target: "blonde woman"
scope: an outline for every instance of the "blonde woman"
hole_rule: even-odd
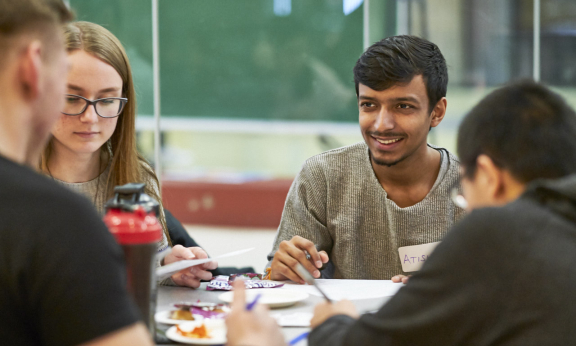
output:
[[[43,172],[64,185],[86,196],[92,201],[99,212],[103,213],[104,203],[113,196],[113,187],[131,182],[142,182],[146,184],[146,193],[161,203],[158,179],[149,164],[137,153],[135,132],[136,100],[130,65],[125,50],[117,38],[106,29],[96,24],[87,22],[74,22],[65,27],[66,45],[70,67],[68,78],[66,100],[62,115],[52,132],[52,137],[42,156],[41,167]],[[210,262],[205,265],[181,271],[162,283],[194,287],[198,287],[201,280],[209,280],[212,276],[208,269],[216,269],[216,262]],[[199,247],[186,248],[176,244],[162,263],[166,264],[185,259],[206,258],[207,254]],[[164,230],[163,240],[158,244],[158,250],[162,251],[170,246],[170,242],[163,208],[159,208],[162,212],[159,218]]]

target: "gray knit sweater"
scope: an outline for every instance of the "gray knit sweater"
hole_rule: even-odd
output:
[[[442,155],[440,171],[432,189],[422,201],[410,207],[400,208],[389,198],[376,177],[371,164],[367,145],[363,142],[328,151],[308,159],[290,188],[272,251],[267,258],[271,260],[280,243],[297,235],[313,241],[319,250],[325,250],[329,255],[331,264],[321,273],[323,277],[342,279],[389,279],[394,275],[403,274],[398,252],[399,247],[422,244],[439,241],[453,224],[463,216],[464,211],[453,204],[450,198],[450,189],[458,180],[459,160],[445,149],[435,147]]]

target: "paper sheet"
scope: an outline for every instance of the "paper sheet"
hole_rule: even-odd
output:
[[[191,260],[185,260],[172,263],[158,268],[156,272],[157,277],[161,280],[183,269],[198,265],[209,262],[213,260],[228,257],[239,255],[250,251],[255,248],[249,248],[232,252],[212,258],[201,259]]]
[[[285,327],[310,327],[310,321],[313,317],[313,313],[309,312],[297,312],[291,313],[286,314],[278,313],[270,315],[277,320],[278,326]]]
[[[340,300],[344,299],[353,300],[371,299],[392,296],[405,284],[394,283],[390,280],[350,280],[328,279],[317,279],[316,282],[331,300]],[[321,297],[321,293],[313,286],[309,285],[302,285],[294,283],[286,283],[281,289],[301,291]]]

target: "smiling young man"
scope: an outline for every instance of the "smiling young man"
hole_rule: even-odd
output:
[[[434,345],[573,345],[576,339],[574,324],[576,317],[576,209],[576,114],[559,95],[533,82],[520,82],[497,90],[481,101],[461,123],[458,136],[458,152],[462,165],[462,189],[472,212],[450,231],[418,273],[375,314],[367,314],[359,318],[349,301],[318,305],[311,323],[315,329],[310,335],[309,346]]]
[[[397,36],[384,39],[368,48],[353,68],[358,100],[360,126],[365,142],[326,152],[308,159],[290,189],[272,252],[269,256],[272,279],[303,282],[294,269],[297,263],[302,263],[314,277],[349,279],[390,279],[394,276],[404,274],[398,248],[437,242],[463,214],[463,210],[455,206],[450,199],[450,189],[458,180],[458,160],[445,149],[427,145],[427,136],[430,129],[439,125],[445,115],[447,104],[445,97],[448,79],[446,63],[438,47],[429,41],[413,36]]]

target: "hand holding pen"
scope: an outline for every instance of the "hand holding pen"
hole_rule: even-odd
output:
[[[310,274],[302,265],[298,263],[295,268],[298,274],[303,277],[307,284],[314,285],[316,289],[320,292],[325,299],[327,305],[333,302],[320,287],[314,278]],[[298,344],[301,341],[307,338],[310,332],[304,332],[296,337],[289,341],[288,345],[290,346]]]
[[[330,303],[332,302],[331,300],[319,286],[315,279],[311,276],[309,272],[300,264],[298,263],[295,268],[298,274],[304,279],[307,284],[315,286],[315,287],[322,295],[325,298],[326,302]]]
[[[270,276],[272,280],[291,280],[298,283],[305,284],[304,278],[296,272],[296,264],[300,264],[311,274],[313,278],[320,278],[320,268],[329,261],[328,254],[324,251],[318,251],[314,243],[306,239],[299,236],[295,236],[289,241],[282,241],[272,260]]]
[[[246,288],[243,280],[236,279],[233,284],[234,290],[234,298],[231,307],[231,311],[226,320],[228,345],[233,346],[240,345],[263,346],[276,346],[285,345],[283,336],[276,320],[269,315],[267,307],[258,303],[258,296],[248,304],[246,302]]]

